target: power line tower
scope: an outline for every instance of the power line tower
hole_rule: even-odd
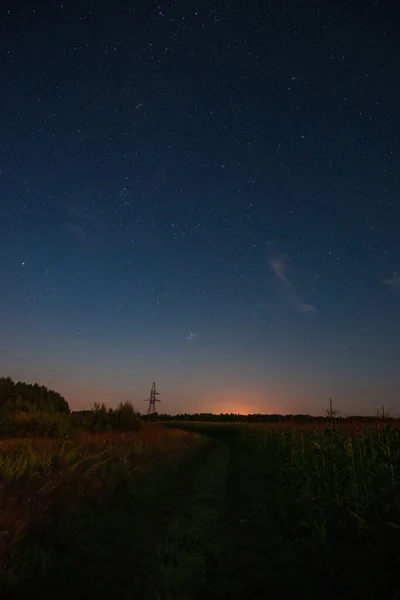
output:
[[[159,394],[156,390],[155,382],[153,382],[150,394],[150,398],[148,398],[143,401],[148,402],[149,402],[149,406],[147,411],[147,415],[150,416],[155,415],[157,414],[156,407],[156,402],[160,402],[160,400],[156,398],[156,395],[160,395]]]

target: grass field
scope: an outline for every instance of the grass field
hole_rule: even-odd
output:
[[[175,423],[149,426],[135,434],[78,434],[69,441],[29,438],[0,440],[0,581],[2,597],[167,599],[173,600],[247,598],[399,598],[400,580],[400,431],[392,426],[270,427],[229,424]]]

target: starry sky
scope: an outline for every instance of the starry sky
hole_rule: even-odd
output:
[[[269,412],[321,414],[331,399],[346,414],[373,414],[381,404],[394,413],[399,413],[400,299],[400,206],[399,202],[400,126],[400,14],[394,3],[362,0],[347,3],[310,0],[189,1],[17,2],[2,10],[0,22],[0,368],[1,374],[50,386],[64,395],[73,409],[89,408],[96,400],[112,405],[128,398],[143,412],[153,379],[157,383],[163,412]]]

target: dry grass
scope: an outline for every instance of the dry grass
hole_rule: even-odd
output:
[[[6,558],[13,547],[27,535],[39,530],[57,516],[75,511],[84,498],[101,498],[116,485],[121,478],[135,476],[140,472],[172,459],[185,452],[199,442],[199,436],[183,431],[149,427],[133,434],[122,434],[116,433],[98,434],[80,433],[72,440],[64,441],[41,438],[4,438],[0,440],[0,564]]]

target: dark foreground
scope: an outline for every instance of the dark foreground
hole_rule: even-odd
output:
[[[352,598],[399,598],[395,555],[384,557],[371,569],[369,562],[370,552],[360,554],[361,564],[329,572],[315,554],[305,551],[306,546],[283,525],[280,498],[272,468],[270,478],[252,452],[241,445],[236,435],[215,429],[215,434],[179,458],[122,483],[100,502],[87,503],[65,521],[54,523],[41,534],[36,532],[33,550],[32,539],[23,543],[14,557],[13,578],[5,578],[2,598],[73,598],[165,600],[297,598]],[[369,560],[362,565],[363,555]]]

